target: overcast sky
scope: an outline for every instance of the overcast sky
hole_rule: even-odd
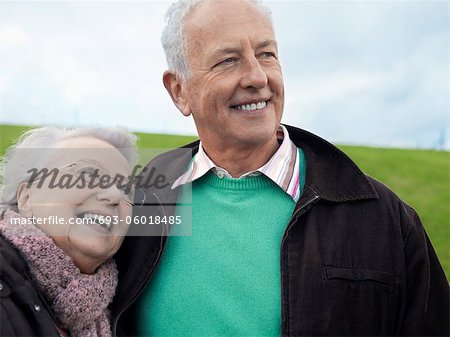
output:
[[[286,86],[286,103],[283,122],[307,129],[335,143],[406,147],[436,147],[443,143],[450,150],[449,100],[450,94],[450,26],[448,1],[265,1],[272,11]],[[161,80],[166,64],[160,41],[165,12],[171,1],[91,1],[77,2],[55,1],[50,2],[0,1],[0,123],[34,124],[126,126],[133,131],[186,134],[196,134],[194,123],[176,110],[164,88]]]

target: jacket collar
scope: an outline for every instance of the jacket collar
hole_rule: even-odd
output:
[[[367,199],[378,199],[378,195],[369,180],[365,175],[349,157],[336,147],[318,136],[304,130],[290,126],[285,125],[293,142],[304,151],[306,159],[306,186],[315,191],[323,199],[334,202],[340,202],[353,201]]]
[[[304,130],[287,125],[285,125],[294,144],[299,147],[304,151],[306,159],[306,178],[305,189],[311,189],[323,199],[334,202],[340,202],[353,201],[367,199],[377,199],[378,195],[369,180],[365,175],[349,157],[336,147],[318,136]],[[170,186],[184,173],[190,162],[193,155],[199,150],[199,141],[197,141],[186,145],[181,148],[162,154],[151,163],[152,166],[157,168],[165,177]],[[171,194],[170,187],[162,193],[167,194]],[[178,186],[174,191],[180,190]]]

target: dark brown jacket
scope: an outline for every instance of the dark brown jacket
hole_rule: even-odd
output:
[[[281,306],[282,323],[280,334],[287,336],[336,336],[351,335],[355,336],[394,335],[422,336],[449,335],[449,285],[417,214],[384,185],[373,179],[364,175],[348,157],[335,147],[317,136],[293,127],[287,127],[292,141],[305,152],[307,169],[305,190],[297,204],[283,237],[280,255],[282,308]],[[126,238],[117,258],[120,274],[120,282],[112,308],[113,330],[120,335],[134,335],[136,326],[135,303],[149,281],[162,253],[167,238],[158,236],[136,237],[131,236]],[[178,189],[164,188],[145,188],[147,206],[136,209],[135,215],[164,214],[173,214]],[[148,164],[147,174],[154,168],[172,182],[184,172],[191,157],[175,151],[163,154]],[[187,146],[195,153],[198,149],[198,142]]]

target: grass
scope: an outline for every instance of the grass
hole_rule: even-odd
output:
[[[182,136],[176,135],[158,134],[134,133],[139,137],[138,142],[138,146],[142,148],[144,147],[149,148],[176,148],[194,141],[198,139],[198,137],[192,136]]]
[[[169,135],[165,134],[150,134],[137,132],[135,133],[138,137],[138,146],[141,148],[158,148],[162,149],[175,148],[193,141],[199,138],[192,136]],[[15,142],[20,135],[27,130],[33,128],[29,126],[5,125],[0,125],[0,155],[3,154],[6,149]]]
[[[450,152],[425,150],[412,150],[364,147],[356,146],[339,146],[342,150],[350,156],[360,167],[363,171],[387,185],[416,210],[420,216],[449,280],[450,278],[450,251],[449,247],[450,233]],[[136,133],[139,137],[138,145],[140,149],[151,148],[158,148],[162,149],[175,148],[193,141],[196,137],[188,136]],[[30,128],[23,126],[0,125],[0,154],[3,154],[5,149],[23,132]],[[148,160],[149,156],[145,156],[144,162]]]
[[[4,155],[3,154],[8,147],[15,142],[20,135],[24,132],[32,128],[32,127],[27,126],[5,125],[0,125],[0,155]]]

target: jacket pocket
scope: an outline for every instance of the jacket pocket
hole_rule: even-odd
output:
[[[360,282],[364,281],[369,282],[373,282],[393,288],[395,288],[395,276],[389,273],[375,270],[361,269],[356,269],[344,268],[329,266],[324,267],[325,276],[327,280],[346,280],[352,282]]]
[[[327,332],[331,332],[336,335],[346,335],[350,336],[359,335],[394,335],[395,310],[397,298],[396,279],[394,275],[387,272],[367,269],[362,269],[344,268],[332,266],[323,266],[325,282],[326,310],[324,317],[325,323],[328,327]]]

